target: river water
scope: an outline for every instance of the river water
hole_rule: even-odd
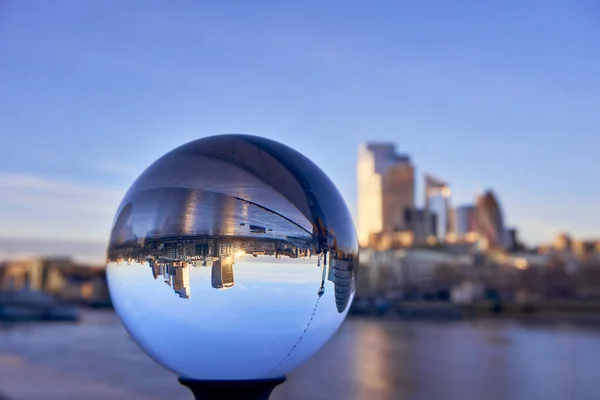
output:
[[[316,355],[288,377],[288,381],[274,391],[272,399],[512,399],[600,399],[600,322],[563,322],[535,319],[523,321],[505,319],[441,322],[413,321],[392,321],[352,318],[347,320],[333,339]],[[34,324],[0,328],[0,393],[11,399],[113,398],[132,399],[191,399],[189,392],[178,384],[175,376],[150,360],[128,336],[115,316],[109,312],[86,312],[81,324]]]

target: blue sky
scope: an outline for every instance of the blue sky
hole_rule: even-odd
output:
[[[386,1],[219,2],[97,1],[22,2],[9,0],[0,4],[0,236],[106,240],[114,211],[125,189],[148,164],[171,148],[196,138],[219,133],[236,132],[258,134],[284,142],[309,156],[335,181],[351,207],[355,209],[355,162],[358,143],[369,140],[392,141],[412,156],[420,172],[430,172],[452,183],[455,204],[471,202],[477,191],[492,187],[498,194],[509,223],[518,226],[528,243],[546,241],[563,228],[578,236],[600,236],[600,184],[600,73],[600,6],[594,1]]]

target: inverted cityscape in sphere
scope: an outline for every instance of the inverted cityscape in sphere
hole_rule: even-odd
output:
[[[133,183],[118,209],[111,233],[107,257],[107,278],[114,307],[126,328],[147,353],[159,363],[183,377],[193,379],[228,380],[266,379],[284,375],[306,360],[332,336],[345,318],[354,295],[358,256],[358,242],[350,213],[335,185],[314,163],[293,149],[271,140],[249,135],[220,135],[193,141],[168,153],[153,164]]]

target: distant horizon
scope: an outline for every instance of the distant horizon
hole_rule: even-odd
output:
[[[108,244],[108,239],[104,241],[100,240],[83,240],[51,237],[14,237],[0,236],[0,262],[9,260],[33,257],[64,257],[95,266],[103,266],[107,263],[105,254]],[[568,232],[560,231],[553,236],[555,237],[561,234],[566,234],[576,240],[587,241],[600,240],[600,237],[582,237],[574,235]],[[523,242],[529,248],[534,248],[552,244],[551,240],[550,242],[534,243]],[[9,249],[12,244],[15,248]]]
[[[105,266],[106,262],[106,248],[108,241],[105,243],[98,241],[61,239],[55,238],[14,238],[0,236],[0,262],[5,261],[16,260],[39,257],[47,257],[68,258],[80,263],[92,266]]]

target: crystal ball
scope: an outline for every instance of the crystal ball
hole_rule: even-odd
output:
[[[280,377],[298,366],[325,344],[344,320],[354,295],[359,249],[352,218],[345,202],[334,184],[318,166],[298,152],[283,144],[256,136],[232,134],[208,137],[187,143],[164,155],[146,169],[126,193],[115,215],[107,253],[107,279],[114,308],[130,335],[158,363],[187,379],[210,380],[248,380]]]

